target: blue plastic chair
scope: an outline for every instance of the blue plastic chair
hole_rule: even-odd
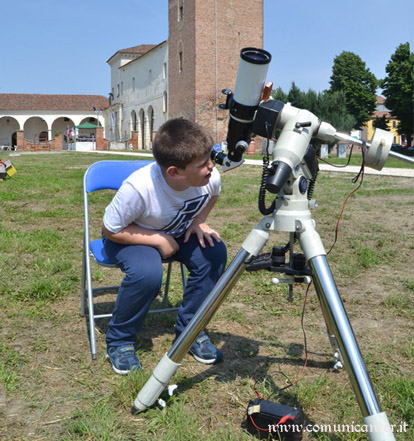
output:
[[[132,173],[140,168],[149,164],[154,161],[100,161],[91,165],[84,174],[83,186],[84,206],[84,239],[82,273],[81,302],[81,317],[85,316],[86,306],[88,311],[88,319],[90,339],[90,344],[92,359],[96,359],[96,346],[95,319],[110,318],[113,313],[103,314],[95,314],[94,309],[94,297],[111,292],[117,291],[120,286],[113,286],[93,287],[92,283],[91,262],[92,258],[99,266],[116,267],[106,255],[101,238],[90,241],[90,224],[88,200],[88,195],[93,192],[101,190],[118,190],[124,180]],[[172,311],[179,309],[177,308],[168,307],[168,298],[169,288],[173,259],[169,259],[164,261],[167,265],[167,269],[162,302],[163,308],[150,310],[149,313]],[[184,287],[186,283],[185,268],[183,264],[180,264],[182,281]]]

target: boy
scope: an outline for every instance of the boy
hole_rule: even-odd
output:
[[[103,220],[103,241],[106,253],[126,275],[121,285],[106,336],[107,349],[106,358],[110,360],[114,371],[119,374],[126,374],[141,367],[133,346],[152,302],[160,291],[162,278],[162,260],[171,257],[185,265],[189,272],[182,303],[177,314],[175,327],[176,337],[180,334],[211,290],[224,270],[227,258],[226,248],[218,233],[206,225],[206,219],[218,198],[220,190],[220,176],[210,158],[213,140],[200,125],[184,119],[172,119],[163,124],[158,130],[153,145],[153,152],[156,162],[136,171],[125,180],[105,212]],[[222,358],[222,353],[213,346],[207,335],[203,332],[189,351],[195,359],[206,364],[218,363]]]

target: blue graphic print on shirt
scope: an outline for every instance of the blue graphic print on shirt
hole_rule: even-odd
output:
[[[161,230],[170,235],[174,237],[179,237],[188,227],[192,219],[194,219],[195,215],[200,211],[209,195],[205,194],[195,198],[185,201],[181,209],[177,213],[170,223]]]

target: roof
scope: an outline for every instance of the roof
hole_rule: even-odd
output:
[[[75,126],[75,128],[80,129],[95,129],[100,126],[98,126],[94,124],[87,122],[85,122],[77,126]]]
[[[123,69],[124,68],[132,63],[136,62],[137,60],[141,59],[141,57],[146,55],[150,52],[166,44],[168,40],[164,40],[164,41],[160,43],[157,45],[153,45],[153,47],[138,57],[134,57],[134,58],[127,62],[123,65],[119,67],[119,69]]]
[[[107,61],[107,63],[117,54],[130,54],[139,56],[145,54],[156,46],[155,44],[140,44],[142,45],[134,46],[132,47],[119,50],[110,57]]]
[[[385,116],[386,119],[396,119],[396,117],[392,115],[388,112],[374,112],[374,113],[373,117],[375,118],[376,117],[381,118]]]
[[[61,95],[39,94],[9,94],[0,94],[0,110],[45,110],[68,111],[91,111],[93,107],[102,108],[108,107],[108,99],[101,95]]]

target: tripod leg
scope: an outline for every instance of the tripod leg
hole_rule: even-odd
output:
[[[327,328],[327,333],[330,344],[333,351],[334,365],[333,367],[335,371],[344,367],[344,361],[336,337],[332,328],[331,323],[328,312],[326,310],[323,300],[320,295],[320,291],[316,290],[319,302]]]
[[[300,243],[313,272],[315,285],[328,328],[335,336],[356,397],[362,413],[364,422],[368,427],[368,434],[370,441],[395,441],[386,413],[382,412],[367,370],[350,323],[345,310],[326,258],[326,254],[319,236],[315,230],[313,221],[305,221],[301,226]]]
[[[152,375],[138,394],[131,412],[136,413],[144,410],[153,405],[172,377],[180,365],[180,361],[188,351],[201,332],[209,322],[213,316],[244,271],[246,266],[254,256],[258,255],[268,240],[269,235],[268,231],[272,223],[272,218],[264,218],[250,233],[244,242],[241,249],[218,281],[216,285],[202,304],[192,319],[173,345],[169,352],[165,354],[154,370]]]

